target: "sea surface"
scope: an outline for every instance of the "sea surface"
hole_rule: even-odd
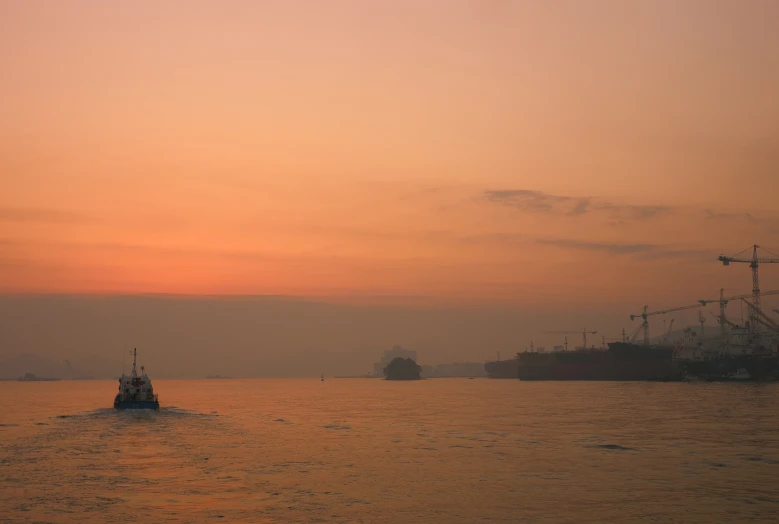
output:
[[[482,523],[630,522],[775,522],[779,511],[779,385],[729,384],[529,382],[482,379],[437,379],[412,382],[319,378],[286,380],[154,380],[162,407],[159,412],[111,410],[115,381],[0,382],[0,522],[225,522],[270,523],[303,522]]]

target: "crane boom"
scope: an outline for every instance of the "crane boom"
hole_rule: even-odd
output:
[[[748,259],[741,259],[719,255],[718,260],[723,261],[724,265],[729,265],[729,263],[747,263],[751,264],[755,262],[759,264],[764,263],[779,263],[779,258],[771,257],[759,257]]]
[[[723,296],[724,289],[720,289],[720,298],[713,300],[702,300],[699,302],[703,305],[718,302],[720,309],[719,321],[721,328],[721,335],[724,336],[726,331],[725,325],[735,325],[731,322],[727,321],[725,314],[725,308],[729,301],[734,300],[741,300],[753,297],[753,294],[745,294],[727,297]],[[779,295],[779,290],[772,290],[761,293],[761,296],[774,295]],[[750,309],[754,308],[754,304],[749,304]]]
[[[699,303],[691,305],[684,306],[657,311],[652,312],[648,312],[648,306],[644,306],[642,314],[630,315],[630,319],[633,320],[639,317],[643,319],[642,326],[644,333],[644,345],[649,345],[649,332],[648,317],[650,316],[669,313],[673,312],[702,307],[704,305],[699,300]]]
[[[733,300],[737,300],[749,298],[753,296],[752,294],[744,294],[728,297],[722,297],[718,299],[706,300],[700,300],[699,302],[703,305],[708,305],[709,303],[722,302],[728,303],[726,302]],[[770,291],[762,292],[760,296],[775,295],[779,294],[779,290],[772,290]]]
[[[675,319],[676,318],[672,318],[668,326],[667,330],[665,334],[664,341],[666,344],[670,340],[670,336],[672,331]]]
[[[710,311],[708,312],[723,325],[728,325],[732,327],[739,327],[738,325],[732,322],[726,318],[722,318],[721,316],[717,315]]]
[[[754,296],[754,294],[746,294],[727,297],[722,296],[724,290],[720,289],[720,299],[704,300],[699,300],[697,304],[683,306],[650,312],[648,311],[648,307],[644,306],[643,313],[630,315],[631,321],[640,318],[643,320],[642,325],[644,332],[644,344],[649,345],[648,322],[648,317],[651,316],[664,314],[691,309],[703,307],[711,303],[719,303],[721,311],[720,314],[720,322],[724,330],[724,324],[729,323],[724,320],[724,307],[729,301],[749,298]],[[779,295],[779,290],[773,290],[762,293],[762,295]],[[759,311],[759,306],[756,310],[753,303],[749,306],[756,311]],[[758,318],[756,312],[752,314],[754,319]]]
[[[658,311],[645,313],[641,315],[631,315],[631,321],[634,316],[643,316],[644,314],[647,316],[662,314],[690,309],[702,307],[702,304],[698,303],[698,304],[684,306],[672,308],[667,309]]]
[[[643,325],[639,325],[639,326],[634,332],[633,331],[629,337],[630,342],[635,342],[639,334],[643,329]]]
[[[541,333],[543,334],[580,334],[583,332],[578,330],[576,331],[545,331]],[[585,331],[586,333],[591,334],[597,334],[597,331]]]
[[[756,310],[756,316],[757,314],[756,320],[762,324],[769,325],[774,328],[777,328],[777,324],[761,310]],[[743,301],[749,304],[746,299],[742,298]]]

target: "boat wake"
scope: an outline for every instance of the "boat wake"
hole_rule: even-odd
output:
[[[202,413],[195,410],[190,410],[173,406],[160,408],[159,410],[118,410],[114,408],[101,408],[85,412],[70,414],[62,414],[54,416],[55,419],[105,419],[126,420],[149,419],[172,417],[196,417],[200,418],[219,417],[220,415],[214,411],[210,413]]]

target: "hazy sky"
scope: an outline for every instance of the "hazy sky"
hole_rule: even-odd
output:
[[[459,302],[590,309],[617,303],[675,305],[716,293],[721,286],[749,292],[748,267],[722,268],[715,257],[758,243],[779,250],[779,1],[510,1],[506,0],[137,2],[0,0],[0,291],[6,293],[100,293],[273,294],[361,300],[378,295],[429,297],[441,304]],[[779,266],[763,268],[764,289],[779,286]]]
[[[587,342],[600,345],[602,335],[619,338],[621,328],[638,329],[641,320],[630,322],[628,314],[637,308],[621,303],[585,310],[567,305],[564,301],[550,308],[526,308],[506,306],[461,306],[336,304],[275,297],[256,297],[211,299],[171,297],[112,297],[60,295],[56,296],[0,296],[0,378],[15,378],[31,370],[2,364],[8,359],[27,354],[39,355],[58,363],[70,359],[78,370],[89,370],[103,377],[120,374],[125,347],[138,347],[140,361],[154,377],[165,378],[204,377],[210,373],[238,377],[274,377],[364,374],[372,371],[382,352],[397,343],[417,351],[420,364],[471,362],[510,358],[533,342],[538,346],[563,345],[564,335],[540,335],[543,330],[590,328],[600,331]],[[666,316],[651,317],[650,330],[655,337],[663,333],[664,322],[674,318],[676,328],[696,323],[697,309]],[[730,320],[740,321],[744,308],[734,301],[727,306]],[[706,330],[718,330],[713,316],[706,314]],[[568,335],[570,346],[582,344],[580,334]]]

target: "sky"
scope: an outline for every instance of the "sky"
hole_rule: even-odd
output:
[[[592,322],[618,330],[617,321],[587,317],[593,312],[682,305],[727,288],[735,293],[751,291],[747,266],[724,268],[715,259],[757,243],[779,254],[779,3],[768,0],[745,2],[709,0],[635,2],[607,1],[225,1],[136,2],[0,0],[0,291],[5,297],[185,295],[211,300],[239,295],[269,295],[371,307],[386,303],[467,308],[475,317],[494,307],[569,312],[559,330]],[[779,288],[779,265],[760,270],[764,289]],[[516,328],[523,341],[534,331]]]

